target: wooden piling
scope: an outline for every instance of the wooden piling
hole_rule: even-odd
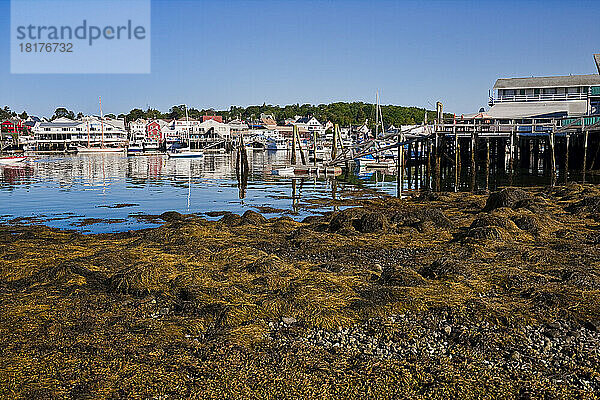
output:
[[[334,125],[333,140],[331,152],[331,158],[332,160],[336,158],[337,156],[337,145],[339,133],[339,125],[337,124]]]
[[[565,145],[566,143],[565,150],[565,163],[564,172],[565,184],[569,183],[568,182],[569,164],[569,140],[570,138],[568,133],[566,133],[565,138]]]
[[[549,138],[550,139],[551,165],[551,186],[555,186],[556,170],[555,145],[555,139],[556,123],[554,122],[553,126],[552,131]]]
[[[403,153],[401,143],[402,141],[401,134],[398,134],[397,139],[397,159],[398,157],[397,166],[397,197],[400,198],[402,197],[402,187],[403,181],[402,177],[403,173]]]
[[[296,154],[296,140],[297,126],[293,126],[292,141],[291,157],[290,161],[291,165],[296,165],[297,161]]]
[[[474,128],[474,132],[471,136],[470,147],[470,153],[471,163],[470,167],[471,171],[470,176],[471,178],[470,189],[472,192],[475,188],[476,180],[476,131]]]
[[[510,140],[509,145],[510,146],[509,151],[509,185],[513,185],[514,168],[515,164],[514,160],[515,156],[515,142],[514,138],[515,132],[515,127],[514,120],[512,120],[511,123],[512,127],[511,128]]]
[[[486,187],[486,191],[489,190],[489,182],[490,152],[490,147],[489,138],[485,137],[486,149],[486,154],[485,173]]]
[[[456,192],[458,191],[459,179],[459,163],[460,155],[459,157],[460,150],[459,152],[458,136],[456,128],[456,120],[454,117],[453,125],[452,129],[453,129],[454,140],[455,162],[455,166],[454,171],[455,169],[454,191]]]
[[[587,166],[587,159],[588,139],[588,130],[586,130],[584,124],[585,122],[583,116],[581,119],[581,128],[584,133],[584,147],[583,168],[583,172],[582,170],[583,178],[583,183],[585,183]]]
[[[427,152],[426,157],[427,157],[426,172],[426,182],[427,190],[431,188],[430,176],[431,178],[431,154],[432,144],[430,139],[427,139],[426,143],[427,149],[426,147]]]

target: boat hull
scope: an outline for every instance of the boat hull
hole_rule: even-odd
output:
[[[0,165],[6,166],[7,165],[13,165],[21,163],[25,161],[27,157],[25,156],[11,156],[7,157],[0,157]]]
[[[78,148],[77,151],[80,154],[94,154],[113,153],[121,153],[125,151],[127,149],[123,148]]]
[[[204,154],[200,152],[187,152],[183,153],[168,153],[168,157],[170,158],[179,159],[187,159],[200,158],[204,157]]]

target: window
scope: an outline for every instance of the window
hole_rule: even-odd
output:
[[[519,91],[519,95],[520,95],[524,96],[525,94],[525,89],[520,89]]]
[[[539,95],[540,93],[540,89],[538,88],[536,89],[534,89],[534,95]]]
[[[543,91],[544,94],[556,94],[556,88],[544,88]]]

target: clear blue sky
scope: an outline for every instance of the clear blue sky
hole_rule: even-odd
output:
[[[118,113],[149,106],[165,111],[174,104],[223,109],[231,105],[313,103],[340,101],[374,101],[375,91],[379,88],[383,104],[430,107],[440,99],[448,112],[464,113],[476,111],[487,103],[487,94],[497,77],[596,73],[591,53],[600,52],[600,1],[436,1],[432,2],[370,1],[208,1],[152,0],[152,50],[151,75],[11,75],[9,59],[9,0],[0,1],[0,95],[0,106],[8,105],[14,110],[49,116],[57,106],[64,106],[76,112],[97,113],[97,97],[102,96],[105,113]]]

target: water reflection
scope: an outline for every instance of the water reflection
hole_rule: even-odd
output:
[[[298,220],[316,212],[333,211],[335,206],[326,202],[315,206],[314,199],[340,199],[344,196],[337,186],[332,186],[330,177],[283,178],[271,175],[272,166],[285,164],[289,156],[284,152],[256,152],[248,151],[248,172],[242,176],[236,175],[236,155],[208,154],[202,159],[173,159],[160,155],[129,157],[119,154],[38,157],[21,166],[0,168],[0,222],[8,222],[15,218],[30,218],[34,222],[40,221],[51,226],[94,232],[120,231],[157,225],[139,217],[148,214],[157,215],[169,210],[185,213],[202,213],[225,210],[241,213],[249,209],[270,208],[266,216],[290,215]],[[81,222],[93,218],[103,220],[80,227]],[[71,213],[69,218],[63,217],[66,212]],[[352,184],[341,184],[343,188]]]

